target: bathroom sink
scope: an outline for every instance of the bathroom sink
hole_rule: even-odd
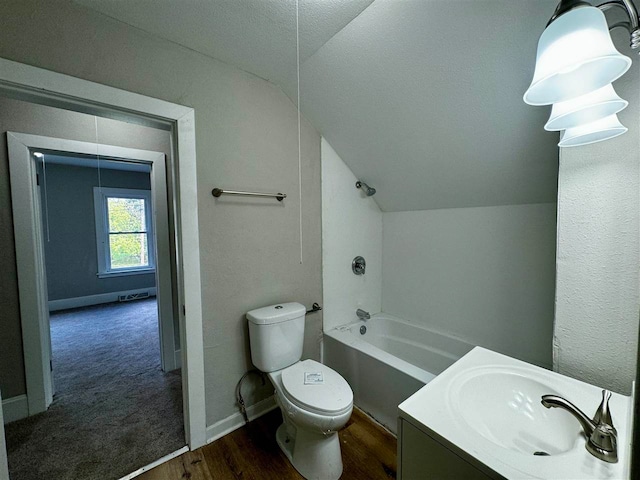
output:
[[[578,422],[564,410],[544,408],[540,402],[541,396],[547,394],[562,395],[542,379],[531,378],[531,372],[523,372],[513,367],[506,369],[502,367],[482,367],[463,372],[453,380],[450,391],[451,408],[462,427],[476,432],[497,447],[507,449],[527,455],[547,456],[561,454],[575,448],[583,448],[584,436]]]
[[[618,463],[607,463],[593,456],[586,448],[586,438],[578,421],[566,410],[559,408],[545,408],[541,403],[541,397],[548,394],[560,396],[572,402],[589,417],[593,416],[602,398],[602,388],[478,347],[474,349],[409,398],[399,405],[400,418],[414,426],[453,453],[456,458],[484,472],[491,478],[543,479],[548,480],[629,479],[631,398],[613,393],[610,404],[613,421],[618,432]]]

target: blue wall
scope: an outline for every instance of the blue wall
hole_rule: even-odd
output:
[[[49,237],[47,241],[46,219],[44,237],[49,301],[153,287],[155,286],[155,274],[143,274],[105,278],[97,278],[98,267],[94,211],[93,188],[98,185],[98,168],[53,164],[46,164],[46,188],[47,200],[45,204],[44,197],[45,188],[40,188],[43,199],[43,217],[48,210],[48,223]],[[115,170],[102,168],[100,172],[100,182],[103,187],[108,187],[150,190],[150,173]],[[44,187],[44,176],[41,176],[41,186]]]

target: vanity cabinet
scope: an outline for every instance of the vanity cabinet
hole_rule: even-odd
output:
[[[398,423],[398,480],[426,480],[430,479],[439,480],[485,480],[502,479],[502,476],[490,476],[471,464],[405,418],[400,417]]]
[[[576,399],[581,406],[598,405],[603,395],[600,388],[479,347],[475,348],[398,406],[398,478],[402,480],[572,479],[591,480],[629,479],[632,399],[615,393],[610,397],[610,406],[615,415],[618,434],[618,463],[609,463],[598,459],[587,451],[579,423],[566,410],[545,408],[540,399],[549,392],[558,392],[564,398]]]

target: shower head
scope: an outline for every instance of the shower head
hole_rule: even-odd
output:
[[[371,196],[375,194],[376,193],[376,189],[367,185],[365,182],[361,181],[357,181],[355,185],[357,189],[358,188],[363,190],[367,196]]]

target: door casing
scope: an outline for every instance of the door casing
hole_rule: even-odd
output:
[[[178,304],[180,331],[185,427],[185,433],[188,445],[192,450],[206,444],[205,384],[200,262],[198,226],[198,208],[195,133],[195,113],[193,109],[183,106],[0,58],[0,95],[69,110],[160,128],[171,132],[173,152],[170,173],[171,200],[174,214]],[[33,197],[28,202],[30,211],[36,211]],[[37,268],[33,261],[28,267],[35,276]],[[38,299],[36,309],[43,309],[42,299]],[[37,241],[32,232],[31,244]],[[44,367],[40,355],[40,369]],[[22,179],[31,182],[32,178]],[[39,400],[46,403],[46,398]]]
[[[16,253],[18,272],[21,318],[29,416],[45,411],[51,403],[54,385],[51,369],[51,347],[43,229],[40,187],[36,180],[37,166],[33,151],[72,153],[88,156],[98,153],[102,157],[149,165],[151,172],[151,182],[154,241],[153,245],[156,261],[156,281],[161,362],[164,371],[174,370],[177,366],[173,318],[174,312],[172,289],[165,157],[164,153],[12,132],[7,132],[7,140],[9,155],[13,215],[15,219]]]

